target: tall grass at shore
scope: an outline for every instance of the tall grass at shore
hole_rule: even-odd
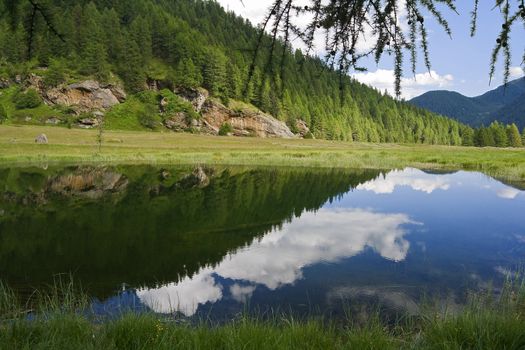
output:
[[[118,317],[102,320],[91,317],[85,311],[89,304],[86,296],[69,282],[57,283],[46,293],[36,292],[33,299],[37,301],[32,306],[22,305],[14,292],[4,284],[0,284],[0,349],[525,349],[525,289],[521,280],[507,280],[502,290],[497,293],[490,291],[472,294],[467,304],[458,311],[449,312],[438,307],[428,307],[420,315],[401,317],[394,323],[383,323],[378,313],[371,313],[366,322],[353,322],[350,315],[347,321],[334,322],[313,317],[299,320],[289,315],[275,315],[263,318],[246,314],[226,323],[214,324],[208,321],[193,323],[149,313],[124,313]]]

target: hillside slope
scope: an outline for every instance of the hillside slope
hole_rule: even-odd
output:
[[[227,106],[229,100],[239,100],[252,105],[286,123],[295,134],[298,121],[304,121],[316,138],[353,141],[422,143],[433,144],[461,144],[463,133],[469,128],[454,121],[414,107],[394,99],[345,76],[340,79],[340,74],[327,66],[320,60],[279,44],[272,49],[270,36],[263,36],[260,54],[255,61],[253,79],[248,79],[259,32],[249,22],[226,11],[214,1],[192,0],[169,1],[165,0],[95,1],[48,0],[48,5],[57,29],[65,37],[63,42],[51,32],[43,22],[37,23],[30,61],[27,46],[27,31],[23,25],[12,27],[7,20],[0,20],[0,85],[9,86],[31,73],[44,74],[44,83],[51,88],[60,88],[91,79],[107,85],[124,85],[130,97],[123,106],[113,107],[108,116],[145,121],[145,127],[161,127],[169,116],[155,108],[148,107],[158,95],[143,95],[143,91],[202,87]],[[40,115],[72,119],[82,117],[70,107],[47,109],[34,103],[29,106],[6,100],[0,96],[0,104],[5,104],[9,120],[31,118],[31,108],[37,108]],[[11,94],[18,102],[27,100],[26,96],[18,96],[28,87],[21,83]],[[137,125],[132,123],[113,120],[112,125]],[[21,8],[22,17],[27,9]],[[112,113],[113,109],[118,109],[120,113]]]
[[[525,127],[525,78],[521,78],[510,82],[505,86],[501,86],[480,96],[470,98],[462,95],[456,92],[448,91],[431,91],[410,100],[411,104],[457,120],[475,127],[483,125],[488,125],[494,121],[498,121],[507,124],[516,123],[520,129]]]

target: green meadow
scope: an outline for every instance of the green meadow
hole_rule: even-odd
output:
[[[58,127],[22,126],[0,126],[0,164],[4,166],[24,165],[38,163],[52,164],[57,163],[123,164],[138,163],[165,164],[193,164],[271,166],[387,169],[409,167],[433,170],[460,170],[479,171],[492,176],[515,182],[525,181],[525,149],[477,148],[471,147],[400,144],[381,144],[340,142],[321,140],[289,139],[269,139],[209,136],[185,133],[125,131],[105,131],[102,135],[102,144],[99,148],[97,130],[70,129]],[[49,140],[49,144],[35,144],[35,136],[45,133]]]

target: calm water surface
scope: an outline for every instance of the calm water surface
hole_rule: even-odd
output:
[[[522,266],[525,256],[525,192],[478,173],[461,172],[436,174],[413,169],[384,172],[374,171],[220,168],[210,169],[135,167],[101,168],[72,167],[51,169],[0,169],[0,278],[16,288],[22,295],[52,282],[58,273],[72,273],[93,298],[92,309],[99,314],[111,314],[131,308],[181,316],[206,316],[228,318],[245,310],[281,310],[307,314],[318,313],[337,315],[350,305],[380,305],[386,309],[416,314],[422,299],[435,298],[446,300],[451,305],[461,304],[469,290],[481,290],[498,285]]]

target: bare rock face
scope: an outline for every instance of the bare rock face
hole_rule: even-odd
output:
[[[186,130],[189,126],[188,121],[189,118],[187,114],[183,112],[178,112],[169,117],[165,119],[163,123],[165,127],[173,131],[182,131]]]
[[[120,103],[119,99],[116,97],[110,89],[101,87],[99,83],[95,81],[86,81],[76,84],[72,84],[66,87],[51,89],[46,92],[46,99],[53,104],[57,104],[77,107],[79,112],[88,112],[94,110],[105,110]]]
[[[182,98],[192,104],[193,108],[197,113],[201,112],[202,108],[204,104],[207,100],[209,96],[209,94],[207,90],[200,88],[194,89],[178,89],[174,92]]]
[[[40,144],[48,144],[48,139],[46,135],[47,134],[39,134],[35,139],[35,143]]]
[[[302,137],[304,137],[311,132],[306,123],[306,122],[300,119],[297,119],[295,124],[297,131],[298,129],[298,134]]]
[[[221,126],[225,123],[229,123],[233,128],[233,135],[238,136],[272,137],[285,138],[292,138],[295,136],[284,122],[280,121],[269,115],[259,111],[233,111],[227,108],[223,105],[213,100],[207,100],[202,109],[203,124],[205,131],[211,134],[217,135]]]
[[[43,82],[43,79],[39,76],[31,73],[26,80],[26,86],[35,89],[42,97],[48,106],[57,104],[72,107],[79,113],[83,113],[90,112],[94,110],[106,110],[120,103],[124,102],[127,97],[126,93],[120,86],[114,85],[102,85],[98,82],[93,80],[88,80],[81,82],[64,86],[48,89]]]

